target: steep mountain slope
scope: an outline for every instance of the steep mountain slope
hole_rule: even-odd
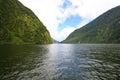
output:
[[[76,30],[69,35],[66,39],[67,40],[62,41],[65,43],[120,43],[120,6],[118,6],[106,12],[91,22],[81,28]]]
[[[27,8],[23,5],[17,0],[0,0],[0,44],[44,44],[51,43],[52,41],[52,40],[48,31],[46,28],[35,15],[31,10]]]

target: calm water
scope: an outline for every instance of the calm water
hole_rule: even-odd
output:
[[[50,45],[11,45],[0,45],[0,80],[120,80],[120,45],[116,44],[52,44]]]

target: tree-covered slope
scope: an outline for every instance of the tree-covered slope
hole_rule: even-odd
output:
[[[97,18],[91,22],[81,28],[76,30],[69,35],[66,39],[67,40],[62,41],[65,43],[120,43],[120,6],[118,6],[108,11],[101,15]]]
[[[27,44],[25,43],[32,44],[44,44],[51,43],[52,41],[51,37],[47,29],[46,28],[36,16],[31,10],[27,8],[23,5],[17,0],[0,0],[0,44]]]

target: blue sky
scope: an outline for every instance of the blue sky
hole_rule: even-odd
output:
[[[77,29],[83,26],[88,23],[92,20],[94,19],[108,10],[119,5],[120,5],[120,0],[33,0],[18,0],[21,2],[26,6],[32,10],[38,17],[43,23],[46,26],[50,33],[52,37],[53,38],[59,41],[61,41],[65,39],[68,35],[76,29]]]
[[[69,0],[65,0],[62,6],[61,7],[65,9],[72,5],[72,4]]]
[[[82,18],[78,15],[71,15],[71,16],[67,18],[64,22],[60,23],[59,22],[58,28],[58,32],[59,32],[65,28],[70,26],[76,28],[78,24],[82,21]]]

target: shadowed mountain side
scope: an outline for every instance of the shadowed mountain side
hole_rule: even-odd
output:
[[[97,18],[91,22],[81,28],[78,29],[71,33],[63,42],[64,43],[120,43],[120,6],[118,6],[108,11],[101,15]]]

